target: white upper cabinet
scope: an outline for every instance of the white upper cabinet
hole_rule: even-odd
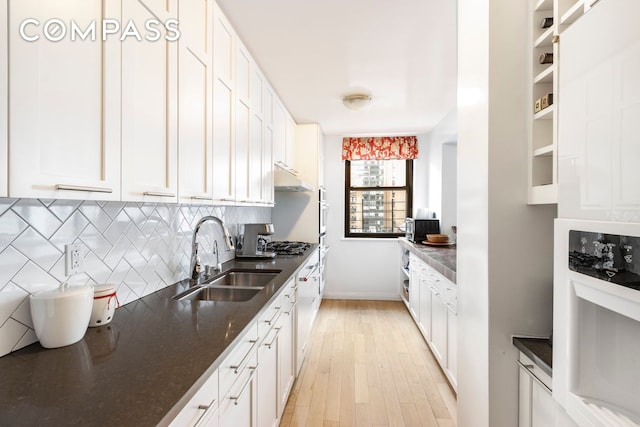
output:
[[[60,2],[44,2],[37,0],[8,0],[3,3],[2,14],[6,14],[8,2],[8,30],[9,63],[8,76],[10,83],[8,103],[9,114],[9,196],[17,197],[120,200],[120,41],[118,36],[109,37],[105,43],[101,43],[99,31],[83,40],[72,40],[68,23],[74,22],[82,29],[88,28],[95,19],[108,18],[120,19],[119,2],[75,0]],[[0,92],[6,91],[6,62],[0,60],[3,69],[0,73]],[[54,24],[55,28],[46,35],[45,23],[52,18],[59,19],[64,25]],[[0,135],[0,149],[5,154],[6,134]],[[6,104],[0,107],[1,120],[6,120]],[[4,176],[0,181],[0,189],[6,187]],[[0,37],[0,44],[7,44],[7,40]],[[8,126],[0,126],[4,131]]]
[[[217,5],[214,3],[213,43],[214,65],[213,100],[213,192],[214,200],[225,202],[235,200],[235,187],[234,164],[235,160],[234,141],[234,64],[235,34],[230,24]]]
[[[249,141],[251,133],[250,127],[251,119],[251,103],[249,96],[251,81],[251,57],[242,44],[238,41],[235,58],[235,147],[236,151],[235,156],[234,171],[236,182],[236,200],[242,202],[250,202],[249,175]]]
[[[213,54],[211,41],[213,36],[213,0],[182,0],[179,4],[179,13],[181,36],[179,42],[178,108],[179,198],[181,202],[204,203],[213,199],[212,154],[213,135],[212,131],[213,109]]]
[[[279,99],[275,98],[273,105],[274,111],[273,110],[274,148],[274,163],[280,167],[295,173],[295,129],[296,125],[286,109]]]
[[[167,40],[164,36],[171,36],[163,26],[157,26],[162,35],[158,41],[128,39],[122,42],[122,179],[123,199],[133,201],[150,201],[177,202],[177,64],[178,42]],[[177,19],[178,7],[178,0],[129,0],[122,3],[122,22],[134,21],[139,28],[145,28],[145,22],[154,18],[164,23],[169,19]]]
[[[578,21],[562,33],[560,47],[562,62],[559,79],[562,90],[559,124],[559,165],[560,174],[558,216],[564,218],[633,222],[640,222],[640,169],[637,164],[640,157],[640,144],[637,139],[640,129],[640,30],[636,22],[640,12],[640,4],[633,0],[614,0],[610,2],[599,2]],[[600,29],[595,35],[592,28]]]
[[[264,78],[255,63],[252,63],[250,95],[251,99],[251,115],[250,130],[248,172],[249,186],[249,200],[256,202],[268,202],[263,192],[263,179],[265,179],[266,172],[263,168],[263,158],[267,153],[264,152],[265,146],[265,134],[266,128],[264,125]]]
[[[0,174],[0,197],[6,197],[8,193],[8,125],[8,81],[7,77],[8,71],[8,35],[6,31],[1,31],[0,34],[0,166],[5,171]],[[0,28],[8,28],[7,4],[6,0],[0,0]]]

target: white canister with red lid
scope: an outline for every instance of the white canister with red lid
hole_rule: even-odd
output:
[[[104,284],[94,286],[94,293],[93,306],[90,320],[89,327],[95,327],[105,325],[112,321],[116,308],[119,307],[119,302],[117,298],[115,285],[111,284]]]

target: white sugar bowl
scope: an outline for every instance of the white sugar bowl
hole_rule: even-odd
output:
[[[119,304],[117,299],[115,285],[111,284],[96,285],[94,289],[93,303],[89,327],[95,327],[105,325],[112,321],[115,311]]]
[[[56,348],[74,344],[83,338],[89,323],[93,302],[93,287],[88,285],[78,286],[69,286],[65,284],[54,290],[47,290],[34,293],[30,297],[30,309],[35,332],[42,346],[46,348]]]

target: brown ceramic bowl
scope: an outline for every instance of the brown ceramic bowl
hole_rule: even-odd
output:
[[[427,237],[427,241],[431,243],[448,243],[449,241],[449,236],[445,234],[428,234]]]

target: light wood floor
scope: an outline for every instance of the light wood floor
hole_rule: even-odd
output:
[[[312,334],[311,348],[285,409],[280,426],[427,426],[450,427],[456,425],[456,397],[419,331],[402,302],[379,301],[323,300]]]

